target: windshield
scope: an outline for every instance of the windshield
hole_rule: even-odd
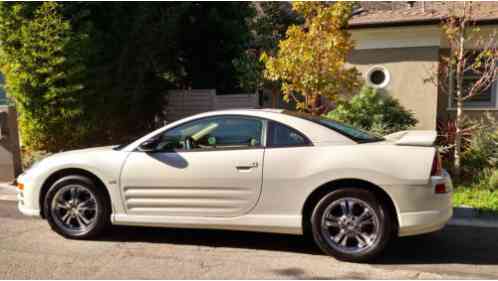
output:
[[[384,139],[382,137],[372,133],[355,128],[350,125],[338,122],[331,119],[326,118],[303,113],[288,111],[284,111],[284,113],[293,116],[301,118],[318,124],[324,126],[349,138],[359,143],[363,143],[383,141]]]
[[[123,149],[125,147],[134,142],[143,136],[137,136],[139,137],[135,137],[131,138],[132,140],[126,143],[119,144],[114,147],[113,148],[113,149],[118,151]]]

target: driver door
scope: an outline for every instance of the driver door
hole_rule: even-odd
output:
[[[157,215],[227,217],[245,214],[253,208],[257,202],[261,191],[264,148],[262,144],[264,135],[265,121],[261,119],[242,116],[217,116],[191,121],[168,130],[146,144],[153,147],[149,152],[137,151],[131,152],[122,169],[121,184],[124,206],[128,214],[139,215]]]

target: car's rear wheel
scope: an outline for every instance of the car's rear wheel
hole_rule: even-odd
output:
[[[93,181],[87,177],[76,175],[64,177],[55,182],[50,188],[45,196],[44,205],[44,212],[52,229],[63,236],[68,238],[79,239],[86,239],[95,237],[102,232],[109,223],[110,215],[110,205],[106,195],[102,189],[97,187]]]
[[[345,188],[336,190],[327,194],[319,201],[314,210],[311,217],[312,234],[314,239],[317,244],[324,252],[341,260],[357,262],[367,261],[375,257],[385,248],[391,237],[393,224],[389,212],[386,207],[379,202],[373,193],[363,189],[349,188]]]

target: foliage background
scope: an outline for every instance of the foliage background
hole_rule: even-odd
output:
[[[134,136],[138,136],[156,126],[162,116],[167,90],[173,88],[215,88],[220,94],[238,91],[237,73],[232,61],[242,56],[251,39],[249,21],[256,11],[251,4],[235,2],[201,4],[192,2],[172,3],[133,3],[35,2],[11,3],[1,2],[0,10],[0,66],[6,78],[6,90],[18,107],[21,134],[24,147],[33,150],[43,150],[51,152],[79,147],[123,142]]]
[[[297,1],[292,3],[292,9],[304,18],[304,23],[300,25],[291,25],[287,30],[285,39],[279,41],[277,53],[273,55],[265,53],[261,54],[261,59],[265,64],[264,78],[273,81],[280,81],[284,101],[294,101],[298,110],[305,111],[315,115],[321,115],[328,107],[320,102],[323,96],[334,102],[339,96],[354,92],[360,85],[360,75],[355,67],[349,67],[346,63],[346,59],[355,45],[347,28],[348,22],[352,14],[353,3],[347,2],[301,2]],[[300,99],[298,95],[305,99]]]

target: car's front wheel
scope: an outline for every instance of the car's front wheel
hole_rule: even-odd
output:
[[[94,237],[101,233],[109,223],[110,213],[109,203],[107,197],[102,189],[97,187],[93,181],[87,177],[76,175],[64,177],[56,181],[49,189],[45,197],[44,204],[44,212],[51,227],[55,231],[65,237],[76,239],[86,239]]]
[[[375,257],[384,249],[391,237],[392,231],[392,222],[388,210],[377,199],[373,193],[366,190],[353,188],[344,188],[332,192],[323,197],[316,206],[312,214],[311,221],[312,231],[314,239],[318,246],[326,253],[339,259],[347,261],[360,262],[369,260]]]

